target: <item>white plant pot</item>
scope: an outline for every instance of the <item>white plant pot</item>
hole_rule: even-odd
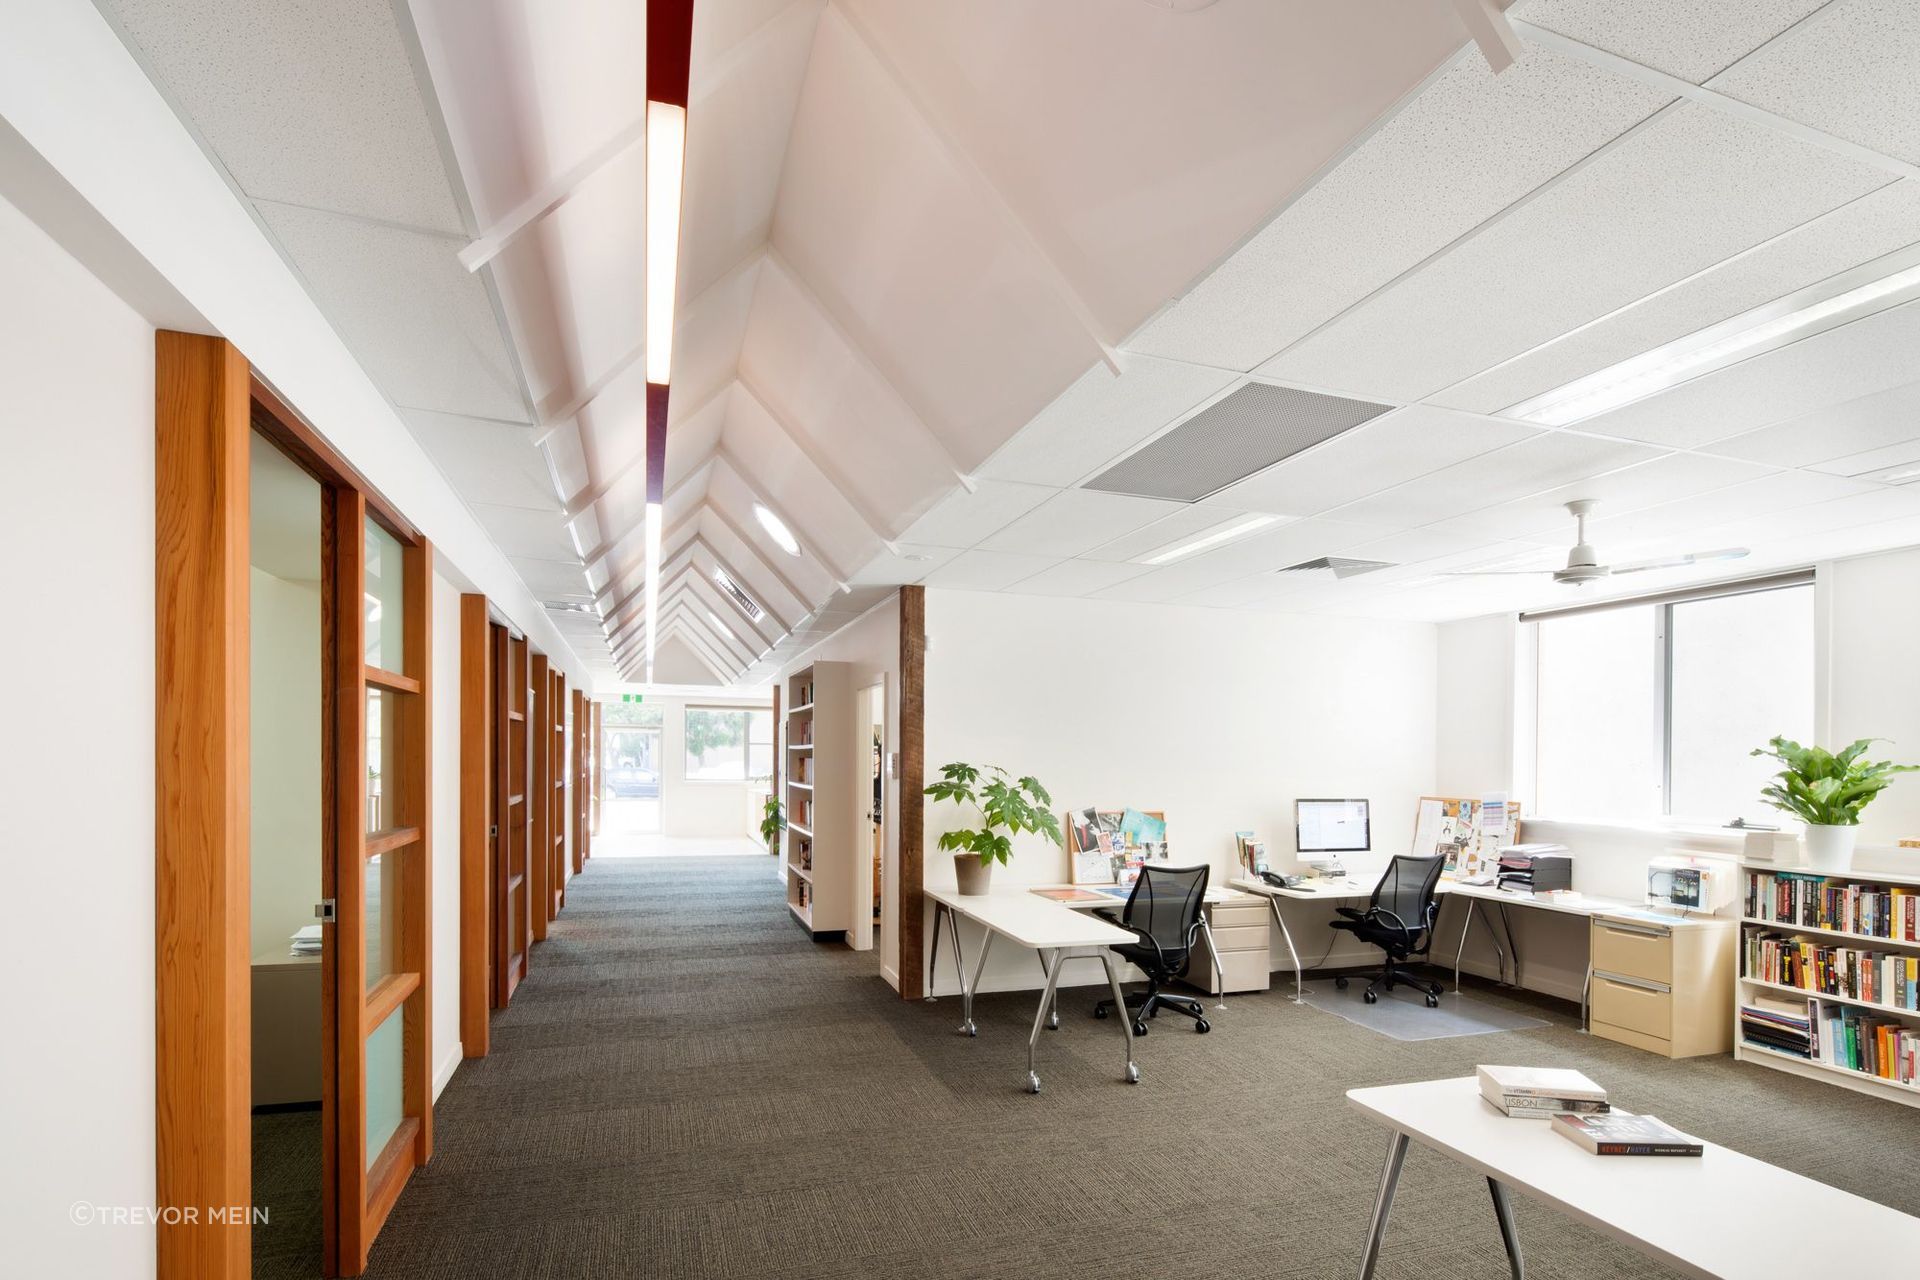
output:
[[[979,855],[974,853],[954,854],[958,893],[968,896],[984,895],[989,891],[991,863],[983,863]]]
[[[1805,828],[1805,842],[1807,862],[1812,870],[1830,872],[1843,872],[1849,869],[1859,827],[1851,825],[1833,825],[1807,824]]]

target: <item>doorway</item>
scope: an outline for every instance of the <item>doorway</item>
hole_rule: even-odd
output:
[[[883,928],[887,878],[885,863],[887,810],[886,797],[887,734],[886,729],[886,684],[884,679],[856,691],[856,730],[860,740],[861,817],[858,823],[861,845],[856,876],[856,907],[852,916],[853,926],[849,931],[849,945],[857,950],[871,950]]]
[[[658,705],[612,702],[603,707],[600,737],[602,758],[601,833],[609,837],[662,833],[664,821],[663,709]]]

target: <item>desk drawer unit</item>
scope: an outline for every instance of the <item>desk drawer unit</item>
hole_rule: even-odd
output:
[[[1731,1050],[1732,972],[1735,932],[1730,921],[1694,918],[1664,922],[1597,916],[1591,922],[1592,987],[1590,1029],[1593,1034],[1673,1058],[1725,1053]]]
[[[1224,976],[1224,993],[1237,993],[1267,990],[1270,986],[1268,910],[1263,900],[1237,897],[1205,907]],[[1203,941],[1193,954],[1186,981],[1190,985],[1207,992],[1215,991],[1216,979],[1211,956],[1207,952]]]

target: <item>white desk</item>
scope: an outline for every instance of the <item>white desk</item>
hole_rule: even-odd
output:
[[[1349,1103],[1393,1130],[1359,1273],[1362,1280],[1372,1277],[1409,1139],[1415,1139],[1486,1176],[1514,1280],[1524,1278],[1523,1256],[1506,1198],[1510,1186],[1690,1276],[1732,1280],[1833,1274],[1838,1241],[1842,1254],[1889,1260],[1920,1258],[1920,1219],[1719,1146],[1707,1143],[1702,1157],[1599,1157],[1552,1132],[1547,1122],[1505,1118],[1482,1100],[1474,1077],[1349,1090]]]
[[[1072,889],[1098,894],[1099,900],[1060,900],[1056,904],[1072,910],[1085,911],[1116,907],[1124,909],[1128,898],[1124,895],[1107,893],[1104,886],[1062,885],[1027,885],[1028,892],[1038,896],[1043,891]],[[1216,979],[1216,1008],[1225,1009],[1225,992],[1218,978],[1223,968],[1207,915],[1203,911],[1199,918],[1199,932],[1210,954]],[[1203,903],[1214,904],[1230,901],[1234,896],[1229,890],[1209,885],[1204,894]],[[1057,1029],[1057,1014],[1049,1024]],[[1041,898],[1051,903],[1056,900]]]
[[[1134,1039],[1111,946],[1136,941],[1134,934],[1116,925],[1033,895],[1025,886],[1012,886],[969,897],[950,889],[927,888],[924,893],[935,902],[935,935],[929,961],[929,991],[938,955],[938,932],[943,914],[951,917],[949,928],[962,997],[961,1034],[978,1035],[971,1006],[995,935],[1001,936],[1037,952],[1047,977],[1029,1037],[1027,1088],[1032,1094],[1041,1091],[1036,1066],[1037,1045],[1043,1027],[1058,1028],[1057,987],[1060,970],[1069,958],[1098,958],[1105,968],[1111,995],[1123,1015],[1111,1020],[1119,1025],[1126,1048],[1125,1079],[1134,1084],[1140,1079],[1133,1052]],[[958,917],[967,917],[983,929],[983,938],[969,983],[957,925]]]

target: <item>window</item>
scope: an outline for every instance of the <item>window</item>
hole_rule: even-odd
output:
[[[1808,742],[1814,735],[1814,628],[1811,578],[1799,574],[1778,584],[1731,592],[1706,592],[1532,619],[1536,659],[1535,802],[1541,816],[1622,822],[1670,819],[1719,825],[1737,818],[1778,821],[1758,795],[1772,769],[1748,753],[1777,734]]]
[[[762,709],[688,707],[685,713],[686,778],[691,781],[741,781],[771,773],[771,711]]]

